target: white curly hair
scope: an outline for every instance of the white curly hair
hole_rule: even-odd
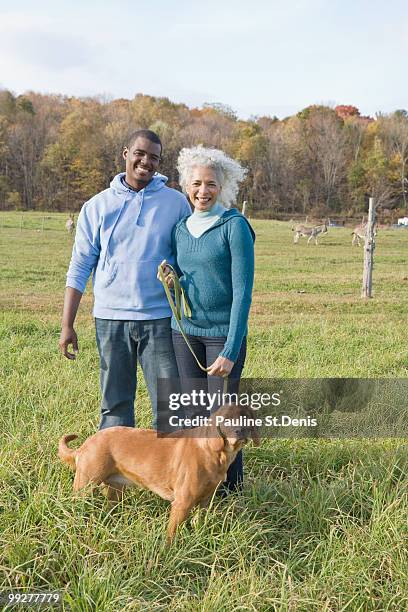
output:
[[[236,202],[236,198],[239,190],[239,183],[244,179],[247,172],[239,163],[226,155],[223,151],[213,148],[206,148],[200,145],[190,148],[184,148],[180,151],[178,159],[177,167],[179,174],[179,183],[186,194],[193,168],[199,166],[209,167],[213,169],[221,186],[221,190],[218,201],[229,209]]]

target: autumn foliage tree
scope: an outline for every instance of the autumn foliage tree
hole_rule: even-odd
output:
[[[239,196],[239,201],[248,200],[251,213],[268,216],[306,214],[316,217],[340,214],[353,215],[365,210],[367,193],[372,195],[385,207],[403,211],[408,205],[408,114],[403,108],[389,115],[379,114],[376,120],[361,115],[357,107],[350,105],[340,105],[333,108],[322,105],[309,106],[296,115],[282,120],[266,116],[240,120],[230,106],[215,102],[191,109],[184,104],[177,104],[167,98],[138,94],[132,99],[77,98],[28,92],[21,97],[3,89],[0,93],[0,207],[75,211],[95,193],[107,187],[113,176],[124,168],[122,152],[129,133],[139,128],[150,128],[158,133],[163,143],[163,159],[160,171],[168,177],[170,185],[179,188],[176,164],[180,148],[200,144],[221,148],[241,162],[248,171]]]

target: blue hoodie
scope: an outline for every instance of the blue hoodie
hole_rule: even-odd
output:
[[[83,292],[92,271],[95,302],[93,314],[96,318],[122,320],[144,320],[170,317],[171,313],[162,285],[156,277],[158,264],[164,259],[174,264],[174,258],[171,240],[172,231],[176,223],[192,211],[184,195],[166,186],[167,177],[156,173],[148,185],[138,192],[129,189],[121,182],[126,173],[120,173],[112,181],[109,188],[99,193],[84,204],[78,218],[76,234],[66,285]]]

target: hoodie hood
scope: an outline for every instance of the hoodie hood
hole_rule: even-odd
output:
[[[113,179],[110,184],[110,188],[114,190],[118,195],[122,195],[126,196],[130,194],[138,193],[133,190],[126,187],[122,180],[126,175],[125,171],[116,175]],[[151,192],[157,191],[161,189],[167,184],[168,178],[160,173],[156,173],[151,180],[142,191]]]

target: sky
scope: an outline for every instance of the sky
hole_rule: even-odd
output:
[[[228,105],[242,118],[265,115],[284,117],[295,113],[311,104],[352,104],[360,109],[361,114],[374,116],[377,111],[386,113],[403,108],[408,109],[408,2],[403,0],[212,0],[143,0],[52,0],[14,0],[0,0],[0,86],[19,94],[29,91],[80,96],[103,96],[109,99],[121,97],[131,98],[138,93],[160,96],[195,107],[216,102]]]

